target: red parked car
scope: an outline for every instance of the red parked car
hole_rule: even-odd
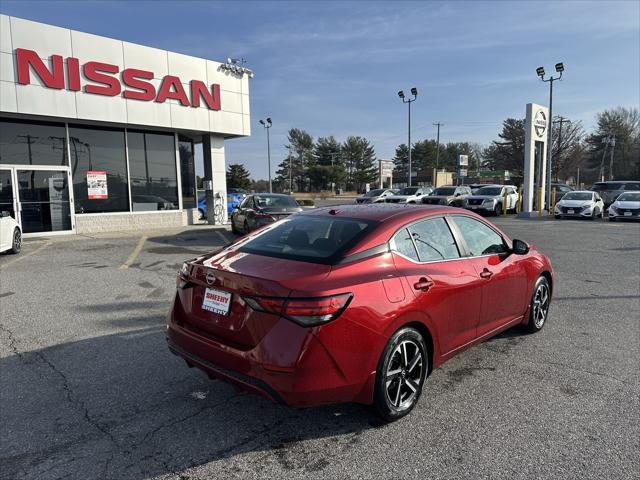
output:
[[[485,219],[473,213],[452,207],[381,204],[322,208],[296,214],[242,238],[221,251],[185,262],[177,279],[177,290],[168,320],[167,339],[171,351],[212,376],[294,407],[351,401],[372,405],[388,422],[406,415],[418,402],[424,382],[431,371],[456,354],[516,324],[531,332],[540,331],[546,322],[553,285],[553,271],[545,255],[521,240],[512,240]]]

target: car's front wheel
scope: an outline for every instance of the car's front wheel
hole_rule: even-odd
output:
[[[524,326],[526,331],[533,333],[540,331],[544,326],[547,321],[551,297],[551,290],[550,285],[546,277],[542,276],[538,278],[534,288],[529,310],[529,318],[527,324]]]
[[[22,243],[22,239],[21,232],[19,228],[15,228],[13,233],[12,244],[11,252],[14,254],[18,254],[21,250]]]
[[[423,384],[429,368],[429,360],[427,347],[421,334],[413,328],[407,327],[399,330],[391,337],[382,354],[378,363],[373,406],[377,413],[385,420],[389,422],[397,420],[408,414],[416,405],[421,395]]]

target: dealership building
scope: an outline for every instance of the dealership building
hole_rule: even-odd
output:
[[[186,225],[198,220],[198,187],[195,162],[202,157],[205,188],[220,202],[216,221],[226,221],[225,139],[250,135],[249,86],[251,71],[232,61],[222,63],[8,16],[0,15],[0,211],[8,211],[20,223],[25,234],[80,233],[105,232],[138,228]]]

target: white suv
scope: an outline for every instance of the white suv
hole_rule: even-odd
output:
[[[516,211],[518,207],[518,196],[517,187],[510,185],[486,185],[477,190],[475,194],[467,197],[464,205],[466,209],[481,212],[492,213],[496,215],[503,214],[505,200],[507,211]]]

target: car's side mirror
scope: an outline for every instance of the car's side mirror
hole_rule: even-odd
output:
[[[517,239],[514,239],[512,243],[512,252],[515,254],[520,255],[524,255],[528,253],[529,251],[529,245],[525,242],[521,240]]]
[[[10,216],[10,212],[8,211],[3,211],[1,212],[0,213],[0,217],[8,217]]]

